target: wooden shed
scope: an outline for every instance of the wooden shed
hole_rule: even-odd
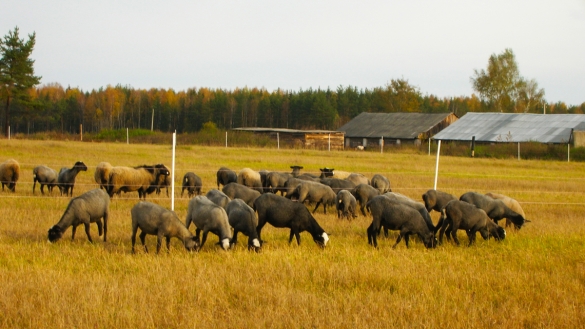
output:
[[[383,144],[399,144],[405,142],[413,143],[418,146],[422,141],[427,140],[435,134],[447,127],[459,118],[453,113],[371,113],[363,112],[337,130],[345,133],[345,147],[370,146]]]
[[[299,147],[324,150],[344,150],[344,133],[339,131],[317,130],[300,130],[281,128],[279,128],[245,127],[247,128],[234,128],[233,131],[245,131],[252,132],[256,134],[264,134],[275,140],[279,139],[280,145],[291,147]]]

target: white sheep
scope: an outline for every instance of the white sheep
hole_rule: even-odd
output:
[[[258,191],[258,192],[263,193],[263,188],[262,179],[260,173],[253,170],[249,168],[243,168],[239,173],[237,177],[237,183],[248,187]]]
[[[157,184],[159,175],[168,175],[169,173],[165,166],[160,164],[153,166],[141,166],[136,168],[117,166],[112,168],[108,184],[108,193],[111,197],[116,193],[121,191],[126,192],[138,192],[140,198],[145,199],[148,190],[152,185],[156,186]]]

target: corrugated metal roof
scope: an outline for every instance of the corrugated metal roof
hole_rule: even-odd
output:
[[[382,137],[390,139],[416,139],[420,134],[428,131],[447,118],[452,113],[371,113],[363,112],[337,130],[344,131],[346,136],[355,138]]]
[[[503,113],[475,113],[469,112],[452,124],[434,136],[433,139],[440,140],[451,140],[470,141],[474,135],[476,141],[487,142],[524,142],[533,141],[545,143],[568,143],[571,137],[571,130],[583,130],[585,127],[585,115],[579,114],[525,114]]]

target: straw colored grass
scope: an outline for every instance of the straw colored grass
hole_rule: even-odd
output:
[[[531,222],[519,231],[510,231],[502,243],[479,239],[474,247],[456,247],[449,243],[429,251],[415,238],[408,250],[403,243],[391,250],[395,237],[380,240],[378,250],[367,245],[366,230],[372,218],[361,216],[350,222],[338,220],[332,211],[326,215],[319,209],[314,217],[333,236],[326,250],[319,249],[307,233],[301,233],[302,245],[288,244],[288,231],[267,226],[263,230],[263,238],[268,241],[260,254],[248,252],[242,243],[227,253],[214,245],[218,238],[212,235],[200,253],[187,253],[178,240],[172,240],[171,252],[130,254],[131,208],[138,201],[136,193],[128,193],[112,199],[107,243],[97,236],[97,226],[90,226],[94,244],[89,243],[81,226],[72,242],[70,228],[63,239],[53,244],[47,243],[47,230],[60,219],[70,199],[59,195],[56,188],[51,196],[32,195],[32,168],[43,163],[55,169],[71,167],[76,160],[85,161],[89,170],[78,175],[74,196],[96,187],[93,177],[95,166],[102,161],[125,166],[160,163],[171,166],[172,146],[13,140],[0,140],[0,162],[12,157],[21,163],[21,175],[15,193],[0,192],[0,328],[88,328],[225,328],[229,327],[328,328],[334,327],[369,328],[408,327],[451,328],[522,327],[529,328],[554,327],[579,328],[585,319],[585,230],[583,223],[585,206],[585,169],[580,163],[481,159],[446,157],[440,158],[438,188],[456,195],[469,191],[504,193],[519,200]],[[189,199],[180,197],[180,181],[184,173],[191,170],[203,178],[204,192],[216,187],[215,174],[220,165],[237,171],[246,167],[288,172],[291,165],[303,165],[305,172],[317,173],[324,166],[362,173],[369,177],[378,172],[390,178],[393,190],[421,201],[421,194],[434,186],[435,156],[347,151],[343,152],[210,147],[179,145],[176,150],[175,211],[184,220]],[[148,195],[147,200],[170,208],[171,200],[162,195]],[[153,251],[156,237],[147,235],[147,243]],[[463,246],[468,238],[460,231]],[[436,223],[439,214],[432,213]]]

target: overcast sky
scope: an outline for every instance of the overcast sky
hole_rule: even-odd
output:
[[[17,25],[23,38],[34,31],[37,39],[32,57],[35,61],[35,73],[42,76],[42,84],[55,82],[88,91],[109,85],[123,84],[136,88],[172,88],[177,91],[201,87],[231,89],[247,87],[294,90],[355,85],[359,89],[385,86],[392,79],[406,79],[424,94],[433,94],[441,97],[468,96],[473,93],[470,81],[475,69],[486,69],[489,55],[502,53],[507,47],[514,50],[522,77],[536,80],[550,102],[563,101],[572,106],[585,102],[585,0],[501,0],[479,1],[470,0],[358,1],[274,1],[109,1],[49,1],[3,0],[0,9],[0,35],[4,36]]]

